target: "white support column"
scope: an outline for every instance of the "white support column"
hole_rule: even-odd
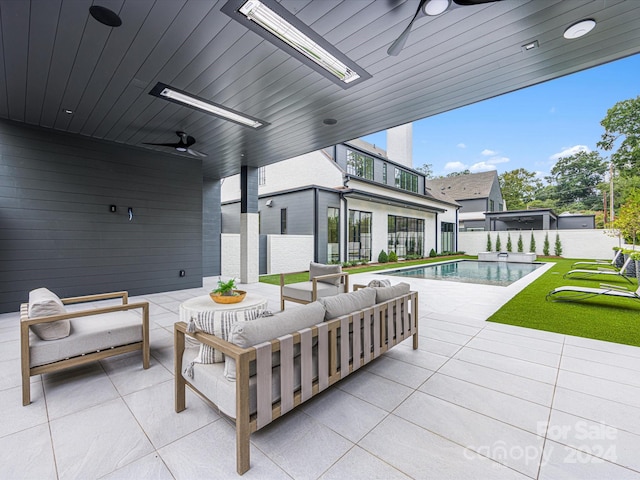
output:
[[[240,220],[240,282],[244,284],[255,283],[259,281],[259,213],[241,213]]]

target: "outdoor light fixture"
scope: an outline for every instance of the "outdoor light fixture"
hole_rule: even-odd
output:
[[[349,60],[346,56],[278,3],[272,0],[230,0],[222,7],[221,11],[267,40],[333,81],[343,88],[347,88],[371,77],[368,73]]]
[[[575,39],[581,37],[585,35],[595,28],[596,24],[594,20],[590,19],[586,19],[576,23],[568,27],[563,34],[564,38],[569,39]]]
[[[239,124],[258,129],[270,124],[265,122],[214,103],[159,82],[155,86],[148,94],[182,105],[190,107],[195,109]]]
[[[537,48],[539,45],[537,40],[536,40],[521,46],[522,50],[522,51],[526,52]]]

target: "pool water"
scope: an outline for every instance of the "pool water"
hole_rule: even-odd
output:
[[[380,274],[405,277],[453,281],[458,282],[503,286],[507,286],[539,268],[542,264],[538,263],[482,262],[473,260],[460,260],[449,262],[413,267],[385,272]]]

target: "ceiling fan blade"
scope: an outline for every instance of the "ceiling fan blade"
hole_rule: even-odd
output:
[[[454,3],[461,6],[466,6],[477,5],[487,3],[491,3],[496,2],[502,0],[453,0]]]
[[[151,143],[143,142],[143,144],[147,145],[160,146],[176,148],[184,145],[180,143]]]
[[[187,149],[187,153],[188,153],[194,156],[201,157],[207,157],[207,154],[200,152],[196,150],[191,149]]]
[[[194,137],[188,135],[187,137],[186,135],[186,140],[182,139],[184,140],[187,147],[189,147],[196,143],[196,141]]]
[[[401,52],[405,45],[408,37],[410,33],[414,22],[420,17],[425,15],[423,11],[423,6],[427,0],[421,0],[417,10],[410,22],[401,34],[390,46],[387,51],[387,54],[391,56],[397,56]]]

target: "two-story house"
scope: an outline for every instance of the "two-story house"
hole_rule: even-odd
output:
[[[459,231],[476,231],[487,230],[485,213],[501,212],[507,209],[502,196],[497,172],[493,170],[485,172],[460,175],[427,180],[427,187],[431,194],[436,196],[440,193],[444,193],[450,198],[456,201],[460,206],[458,221],[459,225]]]
[[[355,140],[263,167],[259,170],[259,213],[261,273],[276,273],[276,262],[270,261],[266,236],[306,236],[312,239],[311,254],[313,260],[323,263],[347,261],[376,261],[381,250],[386,252],[395,251],[399,258],[427,256],[432,249],[437,252],[457,250],[456,223],[458,204],[447,195],[435,196],[425,189],[425,176],[412,168],[387,158],[386,152],[361,140]],[[225,179],[222,188],[222,235],[239,233],[240,183],[238,175]]]

